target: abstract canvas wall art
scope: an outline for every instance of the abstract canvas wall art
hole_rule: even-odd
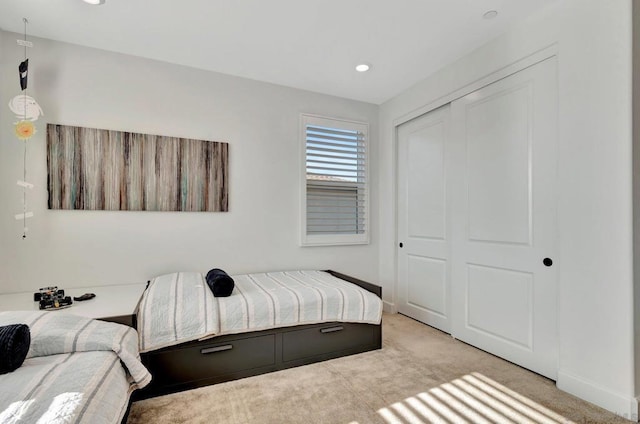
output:
[[[145,211],[165,211],[216,212],[228,210],[228,143],[199,140],[52,124],[47,124],[48,204],[49,209],[110,210]]]

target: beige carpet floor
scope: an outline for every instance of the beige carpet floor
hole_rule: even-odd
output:
[[[499,423],[523,422],[552,424],[565,423],[630,423],[624,419],[557,389],[552,381],[458,341],[443,333],[401,315],[385,314],[383,318],[383,349],[324,362],[132,403],[128,424],[198,423],[259,424],[312,423],[340,424]]]

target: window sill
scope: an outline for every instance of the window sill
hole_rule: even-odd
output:
[[[302,237],[300,244],[302,247],[323,246],[361,245],[365,245],[370,243],[368,234],[352,235],[336,235],[333,234],[329,235],[307,235]]]

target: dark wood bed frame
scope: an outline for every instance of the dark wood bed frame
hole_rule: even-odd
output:
[[[334,322],[280,328],[254,332],[221,336],[206,340],[189,342],[141,354],[142,361],[151,373],[153,378],[149,386],[135,392],[132,400],[138,400],[289,368],[382,348],[382,336],[381,325]],[[381,297],[381,287],[334,271],[328,270],[331,275],[357,285]]]

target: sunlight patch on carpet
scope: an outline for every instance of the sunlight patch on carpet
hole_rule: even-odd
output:
[[[576,424],[566,418],[479,373],[472,373],[462,377],[383,408],[376,412],[389,424],[424,424],[428,423],[441,424],[464,424],[468,423],[481,424],[501,423],[544,424]]]

